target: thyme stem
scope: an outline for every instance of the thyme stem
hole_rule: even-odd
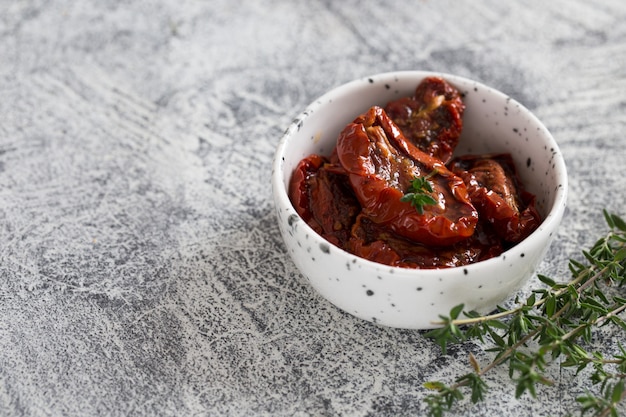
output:
[[[604,211],[604,215],[610,228],[609,232],[584,254],[587,265],[570,259],[571,280],[561,284],[547,277],[538,276],[549,288],[533,290],[532,295],[513,308],[482,316],[472,312],[464,312],[466,318],[459,318],[463,305],[452,308],[450,316],[437,323],[442,328],[428,332],[426,336],[435,339],[445,352],[447,343],[456,343],[472,338],[478,338],[482,343],[487,335],[495,346],[488,351],[498,352],[492,361],[481,369],[474,355],[469,355],[473,372],[462,376],[449,385],[438,382],[428,382],[426,387],[438,391],[426,397],[430,415],[440,417],[464,397],[460,389],[470,389],[473,403],[483,400],[487,385],[482,379],[489,371],[502,364],[509,362],[511,378],[516,382],[516,397],[528,392],[534,397],[536,384],[552,384],[543,374],[548,361],[562,355],[566,358],[560,364],[564,367],[575,367],[578,373],[588,365],[593,363],[593,372],[590,377],[591,383],[599,387],[599,392],[581,396],[576,399],[582,416],[590,412],[596,417],[619,415],[618,406],[626,400],[626,350],[617,342],[621,354],[606,359],[600,352],[587,352],[578,341],[591,342],[593,329],[612,324],[617,330],[626,331],[626,321],[619,316],[626,310],[626,298],[610,294],[609,287],[613,292],[626,284],[626,222],[617,216]],[[604,366],[616,367],[616,372],[609,372]],[[531,347],[530,341],[538,344],[537,349]]]

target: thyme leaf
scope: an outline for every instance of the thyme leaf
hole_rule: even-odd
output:
[[[423,214],[425,205],[433,205],[437,204],[437,200],[432,195],[434,189],[430,180],[438,171],[434,170],[426,176],[420,177],[414,177],[407,191],[400,200],[402,202],[408,202],[416,209],[418,213]]]

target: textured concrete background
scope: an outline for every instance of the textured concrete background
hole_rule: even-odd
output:
[[[450,380],[468,370],[466,357],[471,350],[485,363],[490,357],[473,344],[457,346],[445,357],[419,332],[381,328],[343,314],[316,295],[299,275],[282,245],[274,217],[269,178],[273,151],[285,127],[306,105],[327,90],[349,80],[384,71],[414,69],[443,71],[473,78],[504,91],[535,111],[559,141],[568,165],[571,189],[569,206],[558,237],[539,272],[567,279],[566,261],[604,233],[603,207],[625,216],[626,182],[623,175],[626,152],[626,7],[624,1],[391,1],[241,1],[221,0],[89,1],[27,0],[0,3],[0,416],[80,416],[103,415],[163,416],[334,415],[373,416],[419,415],[425,410],[423,381],[434,379]],[[508,416],[565,415],[587,386],[557,364],[549,368],[556,385],[540,389],[537,400],[525,396],[517,400],[504,368],[488,376],[492,391],[483,405],[464,404],[457,412],[462,415]],[[596,343],[610,345],[612,334],[604,333]]]

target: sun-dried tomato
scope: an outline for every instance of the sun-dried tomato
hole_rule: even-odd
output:
[[[472,236],[453,245],[440,247],[418,243],[393,234],[389,230],[374,223],[365,216],[359,215],[352,231],[352,238],[349,243],[348,250],[360,257],[376,262],[393,266],[428,269],[454,267],[466,265],[500,255],[504,249],[500,238],[493,230],[489,224],[479,222]]]
[[[450,163],[450,169],[464,179],[472,202],[479,212],[481,218],[491,223],[500,237],[508,242],[516,243],[522,240],[538,227],[541,221],[535,206],[535,197],[523,189],[519,180],[511,154],[488,154],[486,155],[468,155],[456,158]]]
[[[298,213],[316,232],[335,245],[342,247],[346,245],[350,237],[351,229],[357,215],[360,211],[360,206],[351,189],[346,176],[341,174],[341,169],[329,164],[325,158],[317,155],[313,155],[301,161],[291,178],[289,195]]]
[[[532,233],[542,221],[535,207],[535,197],[524,190],[519,180],[511,154],[471,155],[451,158],[461,133],[464,107],[460,93],[452,86],[440,78],[428,78],[418,86],[414,96],[389,103],[385,109],[374,106],[347,125],[339,135],[336,146],[329,157],[311,155],[300,162],[290,179],[289,196],[299,215],[318,233],[330,242],[360,257],[387,265],[411,268],[445,268],[465,265],[494,257]]]
[[[308,182],[311,177],[315,175],[324,163],[326,159],[322,156],[314,154],[302,159],[294,170],[290,179],[288,192],[290,200],[297,212],[316,232],[321,233],[321,228],[313,219],[313,215],[311,211],[311,203],[309,191],[309,186]]]
[[[448,163],[459,141],[463,125],[462,118],[465,108],[460,92],[446,81],[438,77],[429,77],[422,81],[416,89],[414,96],[410,97],[404,97],[388,103],[384,108],[389,116],[403,132],[405,137],[423,151],[435,157],[444,163]]]
[[[375,223],[386,226],[394,233],[417,242],[434,245],[451,245],[472,235],[478,219],[478,214],[470,202],[465,185],[462,179],[451,172],[438,160],[423,152],[406,140],[402,133],[381,108],[375,106],[346,126],[339,136],[336,149],[338,158],[342,166],[346,171],[354,192],[362,207],[363,213]],[[421,177],[432,173],[433,195],[438,204],[425,206],[422,214],[417,212],[415,208],[401,199],[415,177]]]

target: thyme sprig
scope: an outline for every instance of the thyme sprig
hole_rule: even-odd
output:
[[[489,389],[483,376],[497,366],[508,364],[509,376],[515,385],[515,395],[518,399],[526,392],[535,398],[538,385],[549,385],[553,383],[545,374],[546,367],[557,358],[561,358],[560,366],[575,369],[576,376],[589,367],[591,384],[596,387],[595,392],[590,390],[577,398],[580,415],[592,415],[596,417],[618,417],[620,404],[626,401],[626,350],[618,341],[614,350],[620,352],[606,358],[601,351],[589,351],[595,330],[601,327],[611,325],[616,333],[615,340],[625,339],[626,323],[622,314],[626,308],[626,299],[619,295],[626,282],[626,222],[618,216],[604,211],[604,217],[610,230],[587,251],[581,252],[584,258],[582,262],[573,259],[569,261],[570,280],[562,283],[540,274],[538,278],[546,286],[535,290],[524,300],[517,297],[513,308],[498,307],[493,314],[482,316],[473,311],[465,312],[462,304],[453,308],[448,316],[441,316],[440,327],[426,333],[426,337],[432,338],[446,354],[448,345],[474,339],[487,346],[485,351],[495,353],[494,359],[482,368],[471,353],[469,359],[472,370],[449,384],[438,381],[427,382],[424,387],[433,391],[425,399],[431,417],[441,417],[464,398],[464,393],[469,392],[473,403],[483,401]]]
[[[437,174],[437,170],[436,169],[425,176],[419,177],[414,177],[411,182],[408,191],[400,199],[401,202],[408,202],[416,209],[419,214],[423,214],[425,205],[433,205],[437,204],[437,200],[433,196],[433,187],[430,178]]]

